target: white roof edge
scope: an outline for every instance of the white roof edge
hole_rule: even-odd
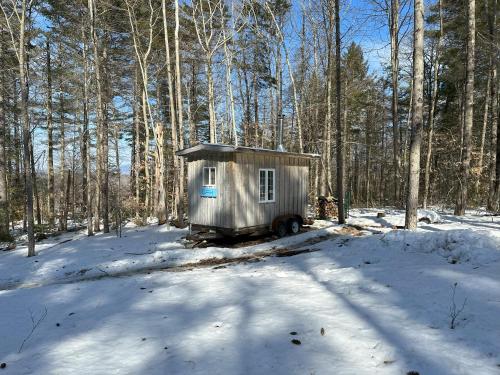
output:
[[[285,152],[269,149],[258,148],[243,146],[238,146],[222,144],[217,144],[203,143],[197,145],[180,150],[176,152],[176,155],[181,156],[186,156],[190,154],[202,151],[227,152],[262,152],[276,154],[281,154],[291,156],[309,158],[318,158],[321,156],[318,154]]]

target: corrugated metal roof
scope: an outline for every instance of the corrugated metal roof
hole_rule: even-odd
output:
[[[199,144],[176,152],[176,155],[181,156],[186,156],[197,153],[206,152],[234,153],[268,153],[268,154],[298,157],[307,158],[318,158],[321,156],[317,154],[302,153],[282,152],[275,150],[249,147],[228,145],[222,144],[215,144],[205,143],[203,144]]]

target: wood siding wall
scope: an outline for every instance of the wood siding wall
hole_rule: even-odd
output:
[[[192,224],[233,229],[240,229],[265,225],[270,225],[276,216],[291,214],[297,214],[305,218],[307,214],[307,203],[309,172],[309,160],[304,158],[287,156],[278,156],[255,153],[239,153],[233,154],[216,153],[206,154],[202,158],[188,158],[188,167],[189,220]],[[259,169],[270,169],[275,169],[275,202],[259,203]],[[203,185],[203,167],[216,167],[216,178],[217,198],[200,198],[200,191]]]
[[[233,181],[234,154],[215,153],[213,154],[205,154],[203,159],[188,159],[188,196],[189,204],[188,211],[190,223],[200,225],[221,227],[222,228],[234,228],[234,219],[232,207],[234,206]],[[203,185],[203,167],[216,167],[216,179],[215,186],[217,189],[217,197],[213,198],[201,197],[200,192]]]
[[[296,157],[267,155],[255,153],[236,154],[236,161],[234,170],[235,176],[235,181],[240,182],[235,185],[235,204],[234,209],[235,229],[265,225],[270,225],[277,216],[292,214],[297,214],[305,218],[307,211],[307,200],[309,163],[307,159]],[[275,202],[259,203],[259,170],[268,168],[275,169]]]

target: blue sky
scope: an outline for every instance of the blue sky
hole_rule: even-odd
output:
[[[362,46],[371,73],[380,73],[383,64],[388,63],[390,58],[390,49],[388,28],[386,15],[376,11],[370,0],[345,0],[341,2],[341,29],[343,37],[342,42],[344,48],[354,42]],[[292,18],[291,23],[296,25],[295,29],[300,30],[302,21],[301,12],[304,3],[314,3],[314,0],[292,0]],[[286,42],[292,45],[299,42],[294,40],[293,30],[288,35],[292,38]]]
[[[372,4],[370,0],[346,0],[341,3],[341,28],[343,35],[343,49],[353,42],[362,46],[367,61],[369,65],[369,71],[373,74],[380,75],[382,70],[382,66],[389,62],[390,54],[389,37],[387,27],[387,17],[379,12],[375,12]],[[300,43],[300,34],[302,18],[302,7],[306,4],[315,4],[315,0],[292,0],[292,12],[290,22],[285,31],[286,37],[286,42],[290,53],[294,53]],[[121,150],[123,165],[122,170],[127,173],[129,169],[129,162],[130,150],[125,141],[121,143]],[[46,30],[48,26],[45,19],[37,19],[37,24]],[[40,153],[45,146],[41,145]],[[285,73],[284,77],[286,82],[287,78]]]

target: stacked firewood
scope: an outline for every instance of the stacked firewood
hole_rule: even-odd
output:
[[[334,218],[338,217],[338,202],[336,198],[329,196],[330,197],[320,196],[316,202],[316,216],[320,219],[327,219]]]

